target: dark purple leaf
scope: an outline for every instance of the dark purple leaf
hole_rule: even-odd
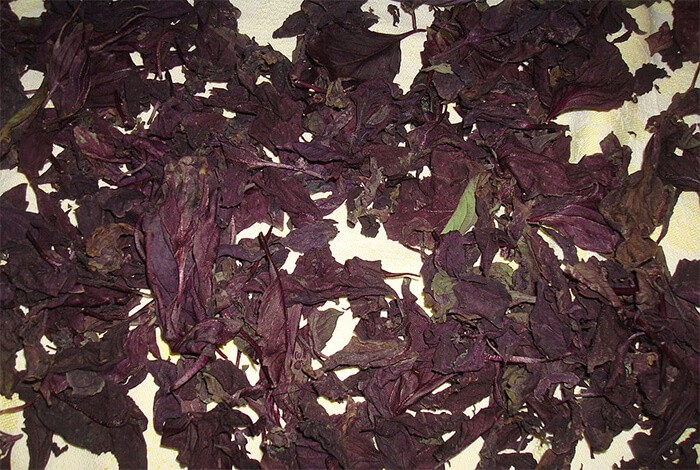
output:
[[[89,55],[86,45],[86,37],[87,33],[82,23],[72,27],[66,24],[65,36],[59,38],[53,46],[53,54],[48,65],[47,78],[49,85],[48,95],[53,101],[61,117],[68,116],[78,111],[85,101],[91,84],[91,78],[88,73],[89,65]]]
[[[700,283],[697,281],[700,280],[700,261],[683,259],[678,264],[671,280],[671,285],[676,295],[696,305],[700,305]]]
[[[238,31],[240,12],[226,0],[85,2],[55,1],[38,18],[18,17],[5,1],[0,6],[2,75],[0,168],[21,171],[29,181],[0,195],[0,394],[21,396],[30,467],[44,468],[60,452],[53,435],[95,453],[112,452],[121,468],[146,468],[145,417],[128,394],[150,376],[156,385],[152,418],[162,445],[177,450],[179,465],[194,468],[441,468],[478,438],[484,439],[477,468],[566,468],[572,464],[578,441],[585,438],[592,453],[604,452],[621,432],[639,424],[646,429],[629,443],[634,457],[620,468],[696,467],[700,332],[697,261],[682,260],[671,277],[657,242],[666,234],[680,192],[700,189],[697,125],[688,124],[698,112],[698,89],[679,93],[646,124],[650,134],[640,170],[628,175],[632,152],[610,133],[594,155],[571,155],[569,129],[550,120],[571,109],[609,110],[652,90],[666,72],[648,62],[631,75],[616,44],[642,33],[628,8],[656,8],[651,0],[587,2],[403,0],[400,7],[412,18],[420,4],[433,6],[419,70],[407,90],[393,83],[401,62],[401,39],[420,30],[394,35],[373,31],[379,19],[362,0],[305,0],[273,35],[297,39],[292,60]],[[410,288],[417,273],[391,273],[361,253],[340,264],[329,247],[339,228],[327,217],[345,203],[350,227],[360,223],[362,236],[377,236],[383,227],[389,237],[421,253],[424,309]],[[649,49],[673,70],[698,59],[697,2],[675,0],[672,22],[648,33]],[[326,356],[344,312],[357,323],[343,349]],[[39,89],[25,92],[20,77],[29,70],[46,74]],[[1,467],[6,468],[16,436],[0,433]],[[526,449],[535,436],[547,438],[549,449],[536,460]],[[321,405],[325,398],[345,407],[332,415]],[[490,404],[471,418],[471,408],[486,398]],[[29,212],[29,187],[36,196],[37,211]],[[606,260],[584,257],[580,250],[598,251]],[[161,354],[158,334],[176,356]],[[259,223],[270,225],[250,235],[241,232]],[[261,459],[253,458],[251,443],[260,441]],[[386,282],[404,277],[400,293]],[[397,22],[398,2],[387,10]],[[643,137],[629,133],[630,147]],[[137,117],[152,109],[146,123]]]
[[[379,78],[392,82],[399,69],[401,57],[400,41],[412,32],[399,35],[392,35],[335,24],[331,24],[320,30],[319,34],[308,43],[307,49],[312,59],[327,69],[332,80],[338,78],[359,80],[363,81]]]

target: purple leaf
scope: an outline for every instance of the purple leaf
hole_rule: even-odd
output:
[[[363,81],[379,78],[392,82],[399,69],[401,57],[400,41],[413,32],[405,33],[401,35],[392,35],[336,24],[332,24],[321,29],[320,33],[308,43],[307,50],[312,59],[327,69],[332,80],[338,78],[359,80]]]

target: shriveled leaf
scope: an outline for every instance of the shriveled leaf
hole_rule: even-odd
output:
[[[479,175],[472,178],[469,182],[463,193],[453,214],[448,221],[441,233],[444,234],[453,231],[457,231],[464,235],[475,223],[478,217],[476,213],[475,198],[476,189],[483,179],[483,175]]]
[[[331,79],[340,78],[359,80],[368,80],[378,78],[392,81],[399,70],[401,56],[400,41],[411,33],[405,33],[401,35],[394,35],[379,33],[365,29],[358,29],[337,24],[331,24],[322,29],[319,34],[308,43],[307,48],[310,57],[328,70]]]

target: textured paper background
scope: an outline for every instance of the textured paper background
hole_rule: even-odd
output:
[[[612,131],[633,150],[632,172],[640,167],[642,152],[651,134],[644,129],[647,119],[667,107],[674,93],[689,88],[695,68],[687,64],[683,69],[670,73],[670,77],[657,82],[659,89],[642,96],[636,104],[628,102],[621,109],[609,112],[571,112],[557,118],[557,122],[570,126],[572,139],[572,159],[577,160],[584,155],[599,152],[599,142]],[[382,232],[376,239],[366,239],[356,230],[349,230],[344,223],[344,209],[340,208],[333,216],[338,220],[341,231],[331,245],[334,256],[341,262],[354,256],[370,260],[381,260],[385,269],[394,272],[419,272],[421,264],[419,255],[388,239]],[[290,13],[298,10],[301,0],[232,0],[242,13],[239,22],[239,31],[255,38],[259,44],[269,44],[290,58],[295,46],[295,39],[273,40],[272,33]],[[700,251],[700,213],[697,193],[683,193],[671,220],[669,233],[662,243],[671,273],[681,258],[697,258]],[[577,469],[582,465],[585,469],[609,468],[623,457],[630,457],[627,441],[637,429],[619,435],[608,452],[592,459],[586,443],[580,442],[572,468]],[[109,469],[116,468],[116,461],[111,454],[95,455],[77,448],[71,448],[66,452],[49,460],[48,468],[74,468]],[[415,34],[402,41],[402,66],[396,81],[405,91],[420,68],[420,52],[426,34]],[[149,445],[149,467],[159,469],[177,468],[176,451],[159,447],[160,439],[149,422],[146,438]],[[641,29],[648,33],[654,32],[665,20],[672,24],[670,4],[662,3],[654,6],[651,10],[641,7],[632,11]],[[619,47],[632,72],[650,60],[644,35],[634,35]],[[374,30],[398,34],[411,29],[410,18],[404,14],[398,27],[394,27],[387,10],[390,0],[369,0],[364,8],[373,10],[382,19]],[[148,415],[152,414],[153,395],[156,388],[150,377],[130,393],[141,409]],[[342,319],[326,352],[338,350],[349,340],[354,324],[349,311]],[[466,470],[475,466],[482,442],[478,441],[451,462],[453,468]],[[16,0],[11,7],[20,16],[38,16],[43,10],[42,0]],[[22,413],[0,414],[0,430],[14,434],[22,433]],[[12,457],[13,468],[21,469],[29,466],[25,438],[15,446]],[[23,176],[13,171],[0,171],[0,193],[24,181]],[[36,88],[41,80],[41,74],[31,71],[22,79],[27,90]],[[424,6],[417,13],[418,27],[427,27],[433,16]],[[6,400],[0,396],[0,410],[21,404],[20,400]],[[254,454],[259,454],[259,438],[249,441],[248,449]],[[257,225],[239,236],[250,236],[266,229]],[[422,282],[412,282],[412,290],[420,297]],[[530,446],[536,455],[544,450],[536,441]],[[250,370],[250,379],[257,380],[257,370]],[[650,59],[661,67],[659,56]],[[394,288],[401,284],[399,279],[392,281]],[[62,447],[63,441],[57,437],[56,442]],[[163,350],[167,357],[167,345]]]

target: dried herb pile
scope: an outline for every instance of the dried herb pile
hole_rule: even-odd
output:
[[[629,442],[634,458],[620,467],[695,467],[697,459],[700,367],[699,261],[684,260],[669,274],[654,230],[667,225],[680,191],[700,191],[699,129],[682,118],[698,113],[698,88],[674,96],[670,108],[647,122],[652,133],[640,171],[629,172],[630,152],[612,133],[600,144],[600,152],[571,163],[570,136],[553,118],[574,109],[610,110],[653,90],[654,82],[668,72],[650,63],[631,73],[610,37],[622,29],[621,41],[640,30],[626,9],[652,1],[505,1],[495,6],[467,0],[409,0],[387,3],[398,21],[410,21],[413,8],[430,4],[435,12],[422,53],[423,69],[404,93],[393,81],[399,69],[401,36],[372,32],[376,16],[361,9],[363,0],[307,0],[274,34],[299,38],[293,61],[237,31],[238,10],[226,1],[48,1],[42,17],[18,19],[4,1],[1,10],[1,168],[19,168],[36,194],[39,213],[27,212],[26,184],[0,195],[0,393],[21,396],[32,469],[48,464],[54,435],[96,453],[113,452],[122,468],[146,468],[145,415],[127,393],[150,374],[158,385],[152,418],[164,446],[176,448],[181,465],[196,468],[439,468],[480,436],[484,439],[479,468],[534,468],[538,461],[523,448],[535,438],[550,445],[538,463],[543,468],[566,468],[580,439],[602,453],[618,433],[640,422],[646,430]],[[338,230],[327,215],[346,203],[349,222],[371,238],[382,224],[390,238],[422,253],[427,311],[420,307],[406,280],[400,293],[390,288],[380,262],[353,258],[341,265],[327,246]],[[659,53],[671,70],[699,59],[697,2],[675,0],[673,28],[667,25],[647,39],[651,53]],[[328,358],[323,354],[341,311],[319,307],[345,297],[359,322],[348,345]],[[259,380],[251,384],[236,357],[225,357],[220,349],[231,341],[259,367]],[[287,219],[289,235],[236,236],[258,221],[281,229]],[[19,78],[28,68],[46,74],[41,87],[28,99]],[[258,462],[245,451],[249,438],[262,435],[263,457]],[[159,335],[178,356],[177,363],[162,359],[155,339]],[[318,397],[345,403],[345,414],[328,414]],[[0,433],[5,467],[15,437]],[[291,273],[281,268],[292,251],[302,253]],[[471,417],[463,412],[486,397],[489,404]],[[77,226],[68,219],[65,201],[75,201]],[[173,82],[170,69],[182,65],[185,83]],[[360,371],[341,380],[335,372],[350,366]],[[147,124],[136,118],[152,106],[155,112]],[[23,351],[27,369],[15,370],[18,352]],[[450,123],[447,106],[453,105],[461,122]],[[224,82],[205,95],[206,82]],[[555,240],[562,260],[545,239]]]

